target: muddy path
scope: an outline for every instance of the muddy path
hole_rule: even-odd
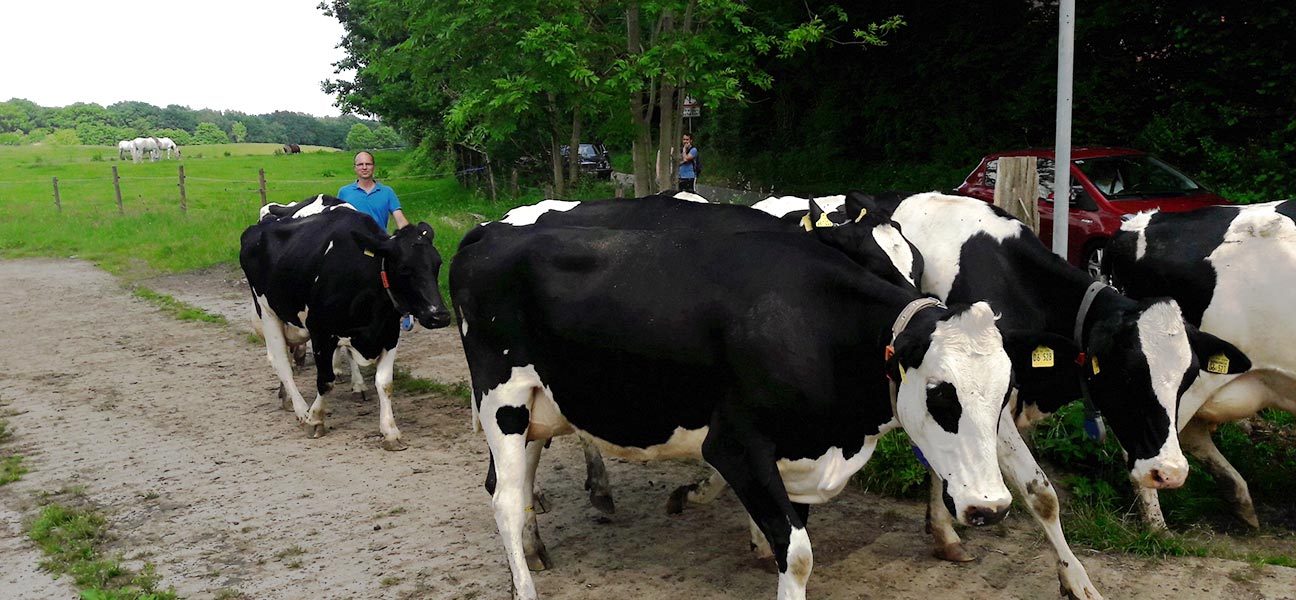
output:
[[[25,258],[0,261],[0,407],[15,434],[8,447],[24,455],[33,471],[0,491],[0,598],[69,598],[75,595],[65,580],[55,582],[36,568],[39,556],[22,535],[21,520],[34,512],[40,492],[78,488],[105,512],[113,533],[112,546],[136,566],[151,561],[166,584],[190,599],[386,598],[489,599],[510,597],[508,572],[483,484],[486,455],[484,439],[469,430],[469,408],[459,399],[433,395],[396,397],[396,418],[411,449],[394,454],[380,449],[375,401],[360,404],[340,394],[330,406],[328,435],[310,441],[277,403],[276,384],[261,347],[247,341],[250,301],[238,272],[225,267],[151,280],[144,285],[231,318],[229,327],[176,321],[126,292],[119,281],[82,261]],[[583,471],[575,444],[561,439],[547,452],[539,473],[554,507],[539,522],[556,567],[535,577],[542,598],[742,599],[775,597],[775,578],[749,559],[746,523],[732,494],[674,517],[662,510],[669,490],[706,472],[694,463],[609,463],[619,511],[611,518],[600,517],[584,498]],[[978,561],[960,566],[931,559],[923,530],[923,506],[852,490],[813,512],[809,527],[816,562],[809,590],[814,599],[1056,599],[1057,585],[1043,537],[1021,510],[993,529],[965,532]],[[1099,590],[1112,598],[1296,599],[1296,570],[1218,559],[1155,560],[1077,550]],[[403,337],[398,363],[417,376],[453,382],[467,377],[454,332],[418,330]]]

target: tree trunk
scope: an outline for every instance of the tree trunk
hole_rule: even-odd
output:
[[[568,178],[574,185],[580,176],[579,168],[580,160],[579,147],[582,123],[579,114],[579,107],[580,103],[577,99],[572,122],[572,132],[568,155]]]
[[[559,133],[560,122],[558,118],[558,111],[556,95],[551,91],[547,94],[548,102],[546,108],[552,133],[550,137],[550,160],[556,197],[566,196],[566,188],[564,177],[562,159],[559,150]]]
[[[656,158],[656,191],[676,188],[677,161],[676,150],[679,139],[676,135],[676,123],[678,119],[675,98],[677,88],[675,82],[663,77],[659,83],[657,101],[659,113],[658,134],[658,146]],[[674,14],[668,10],[660,16],[657,30],[664,35],[671,34],[675,28]]]
[[[643,91],[633,91],[630,96],[627,106],[634,129],[634,137],[632,141],[632,161],[634,180],[634,195],[640,197],[648,195],[651,187],[649,179],[651,172],[651,134],[647,117],[651,114],[650,109],[646,104]],[[627,54],[632,58],[642,53],[642,44],[640,28],[640,13],[638,3],[631,3],[626,12],[627,34]]]

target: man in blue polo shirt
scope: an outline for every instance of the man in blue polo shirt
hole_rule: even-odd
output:
[[[374,159],[372,154],[364,150],[355,155],[353,163],[357,179],[354,183],[343,186],[339,189],[337,197],[352,205],[358,210],[371,216],[386,231],[389,216],[394,216],[397,228],[402,228],[410,224],[404,215],[395,192],[390,187],[374,181]]]
[[[365,150],[356,154],[353,161],[357,179],[354,183],[343,186],[339,189],[337,197],[353,206],[359,211],[371,216],[383,230],[387,229],[388,215],[394,216],[398,230],[410,224],[404,215],[395,192],[389,187],[375,181],[373,176],[375,167],[373,155]],[[406,332],[413,329],[413,317],[407,314],[401,319],[401,326]]]

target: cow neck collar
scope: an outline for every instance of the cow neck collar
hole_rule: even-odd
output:
[[[403,314],[402,310],[391,289],[387,272],[385,265],[385,256],[381,258],[380,269],[380,278],[383,289],[387,294],[395,309]]]
[[[1100,281],[1093,281],[1086,290],[1083,296],[1077,312],[1074,329],[1074,339],[1078,347],[1083,350],[1085,347],[1083,338],[1084,326],[1087,316],[1087,314],[1098,294],[1110,286]]]
[[[930,297],[923,297],[914,300],[907,304],[897,317],[892,327],[892,344],[907,326],[909,322],[917,313],[926,308],[933,307],[945,308],[945,305],[937,299]]]

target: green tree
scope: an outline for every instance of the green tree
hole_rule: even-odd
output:
[[[193,137],[189,132],[182,130],[165,128],[154,131],[157,137],[167,137],[172,139],[177,145],[182,146],[193,144]]]
[[[236,121],[231,126],[233,140],[237,143],[240,143],[246,140],[248,132],[247,127],[242,122]]]
[[[193,136],[192,142],[199,145],[216,144],[223,144],[229,142],[227,135],[216,124],[208,122],[201,122],[198,126]]]
[[[384,125],[377,128],[374,133],[376,139],[374,145],[377,148],[395,148],[403,145],[401,138],[394,128]]]
[[[351,128],[345,139],[345,145],[348,150],[355,150],[372,149],[376,147],[377,137],[371,129],[365,125],[360,123],[355,123]]]
[[[53,145],[79,145],[82,143],[74,129],[55,129],[52,133],[45,137],[44,141]]]

